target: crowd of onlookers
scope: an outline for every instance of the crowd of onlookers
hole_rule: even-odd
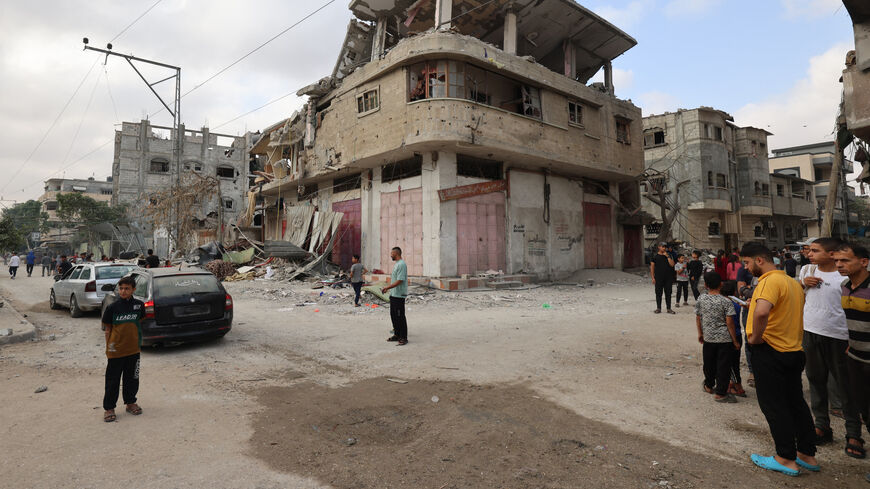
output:
[[[6,253],[2,255],[5,264],[8,268],[10,278],[14,280],[22,263],[25,264],[27,277],[30,277],[36,264],[40,264],[42,268],[41,272],[43,277],[47,276],[52,277],[56,274],[62,275],[74,265],[91,262],[104,262],[115,263],[119,258],[102,255],[99,260],[95,260],[95,254],[89,252],[75,253],[71,255],[46,253],[31,250],[24,254]],[[150,248],[145,255],[140,255],[137,260],[137,264],[144,268],[157,268],[161,266],[161,261]],[[172,263],[167,259],[163,266],[169,267]]]

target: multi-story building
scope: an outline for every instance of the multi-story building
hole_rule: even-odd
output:
[[[170,188],[190,173],[216,178],[219,186],[220,202],[217,195],[206,197],[199,218],[204,223],[208,223],[197,238],[199,242],[216,240],[217,223],[210,222],[220,216],[225,232],[230,223],[235,223],[246,207],[245,195],[250,183],[248,151],[250,136],[234,136],[214,133],[205,127],[198,131],[185,129],[182,124],[180,131],[185,135],[181,140],[180,158],[175,158],[175,136],[173,128],[153,125],[148,121],[144,120],[139,123],[123,122],[121,130],[116,131],[114,161],[112,166],[113,204],[124,203],[130,204],[134,209],[148,205],[152,193]],[[154,238],[146,237],[147,242],[163,257],[169,251],[170,245],[165,233],[150,228],[150,223],[140,222],[145,228],[156,233]]]
[[[772,246],[780,246],[789,240],[788,235],[799,237],[802,229],[796,225],[801,219],[813,217],[813,209],[804,192],[809,183],[798,178],[774,177],[770,175],[767,153],[767,131],[758,128],[737,126],[729,114],[710,107],[691,109],[648,116],[643,119],[645,157],[648,179],[641,186],[645,211],[657,217],[661,215],[657,189],[662,188],[668,217],[673,213],[672,238],[702,249],[730,249],[749,241],[763,241]],[[658,236],[662,222],[660,218],[645,227],[645,243],[650,246]],[[784,233],[785,226],[793,231]]]
[[[794,176],[813,182],[815,198],[815,207],[813,215],[806,222],[808,236],[819,236],[824,213],[826,198],[828,194],[831,174],[834,160],[836,156],[836,146],[832,141],[772,150],[773,156],[769,159],[770,169],[773,173]],[[840,236],[846,233],[847,216],[844,212],[844,202],[855,197],[854,189],[846,185],[845,175],[853,172],[853,162],[844,158],[842,165],[842,185],[837,194],[837,200],[834,207],[834,217],[832,231],[832,236]]]
[[[307,206],[344,212],[341,251],[360,253],[368,269],[390,269],[389,249],[400,245],[412,276],[448,277],[494,269],[510,274],[526,273],[542,278],[566,276],[584,268],[619,268],[642,265],[637,177],[643,170],[640,108],[614,96],[610,62],[637,43],[634,39],[572,0],[547,0],[524,3],[496,0],[469,11],[453,0],[366,2],[355,0],[349,5],[354,16],[333,74],[299,92],[310,97],[302,111],[264,131],[251,153],[265,156],[275,179],[255,191],[261,203],[265,239],[289,239],[296,209]],[[587,86],[586,82],[603,68],[606,82]]]
[[[845,123],[849,131],[866,142],[870,142],[870,4],[864,0],[842,0],[853,22],[855,50],[846,57],[846,68],[843,72],[844,103],[843,112]]]
[[[58,206],[57,195],[64,193],[81,193],[95,200],[110,203],[112,198],[113,186],[112,177],[107,177],[105,181],[98,180],[92,177],[87,179],[74,179],[52,178],[45,181],[44,192],[37,200],[42,203],[42,208],[48,215],[48,231],[41,236],[42,246],[64,251],[69,244],[69,238],[76,232],[75,228],[65,226],[58,218],[57,213]]]

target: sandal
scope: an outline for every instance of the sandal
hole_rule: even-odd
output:
[[[738,397],[748,397],[745,391],[739,383],[730,383],[729,386],[728,393]]]
[[[129,405],[126,408],[126,412],[131,414],[134,415],[141,415],[142,413],[142,409],[138,405],[134,403],[135,404]]]
[[[815,427],[816,438],[815,443],[817,446],[822,445],[833,442],[833,432],[831,428],[826,428],[826,429]],[[821,431],[821,434],[818,433]]]
[[[117,420],[116,415],[114,412],[110,413],[107,411],[104,415],[104,422],[113,422]]]
[[[396,336],[394,335],[390,337],[385,341],[392,342],[399,341],[399,338]]]
[[[714,392],[714,390],[706,385],[703,380],[702,382],[702,388],[705,393],[709,394],[713,394]]]
[[[676,314],[676,312],[670,309],[669,308],[666,312],[669,314]]]
[[[860,438],[850,438],[851,440],[855,440],[861,444],[857,444],[854,442],[849,442],[848,439],[844,450],[847,456],[858,459],[864,459],[866,456],[866,450],[864,447],[864,440]]]
[[[399,339],[397,343],[397,346],[403,346],[408,344],[408,340],[406,339]]]
[[[661,312],[661,310],[659,309],[657,309],[653,311],[656,314],[660,314]]]

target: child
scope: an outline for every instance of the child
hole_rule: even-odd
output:
[[[145,314],[145,307],[143,302],[132,297],[136,280],[128,276],[119,280],[118,285],[119,299],[106,307],[102,317],[102,328],[105,332],[107,362],[105,385],[105,393],[103,402],[105,423],[116,421],[115,407],[117,402],[122,375],[123,377],[123,399],[126,406],[126,412],[135,415],[141,415],[142,409],[135,403],[139,385],[139,368],[141,340],[141,328],[139,323]]]
[[[691,287],[694,300],[698,299],[700,292],[698,287],[700,279],[704,271],[704,266],[700,259],[700,253],[697,251],[692,251],[692,259],[688,262],[687,266],[689,281]]]
[[[355,294],[354,303],[356,308],[360,306],[359,302],[361,293],[361,289],[363,285],[363,275],[368,272],[360,262],[360,255],[354,254],[352,258],[352,264],[350,271],[351,276],[350,279]]]
[[[737,282],[733,280],[728,280],[722,284],[721,291],[721,295],[728,298],[732,301],[735,312],[734,320],[735,324],[735,332],[738,343],[742,346],[743,340],[743,336],[741,332],[741,320],[740,322],[742,307],[741,302],[746,303],[737,298]],[[744,388],[743,390],[740,369],[740,346],[733,353],[731,368],[731,382],[728,389],[729,393],[739,397],[747,397]]]
[[[735,397],[728,392],[734,348],[739,349],[739,344],[736,338],[735,325],[733,319],[735,311],[731,301],[721,295],[721,276],[715,272],[708,272],[703,276],[708,293],[699,297],[695,305],[696,321],[698,333],[698,340],[703,346],[703,366],[704,380],[702,386],[706,393],[715,393],[714,398],[715,402],[732,403],[737,402]]]
[[[686,257],[683,255],[678,255],[675,266],[677,289],[675,307],[679,307],[681,294],[682,294],[684,306],[687,306],[689,279],[688,271],[686,261]]]

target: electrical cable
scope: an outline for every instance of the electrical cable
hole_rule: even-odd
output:
[[[86,117],[93,100],[95,93],[100,81],[100,77],[98,76],[95,81],[94,85],[92,89],[86,106],[69,146],[65,155],[61,163],[62,165],[65,164],[77,140],[81,128]]]
[[[135,24],[143,17],[160,3],[162,2],[162,0],[158,0],[153,4],[135,19],[129,24],[120,32],[112,38],[109,42],[113,42],[126,32],[127,30]]]
[[[104,71],[106,82],[106,86],[108,93],[113,109],[114,114],[116,122],[121,122],[117,109],[117,108],[110,86],[108,76],[107,68],[104,64]]]
[[[251,114],[264,108],[275,103],[296,93],[296,90],[288,93],[270,101],[258,107],[236,117],[211,128],[211,129],[216,130],[241,118]]]

